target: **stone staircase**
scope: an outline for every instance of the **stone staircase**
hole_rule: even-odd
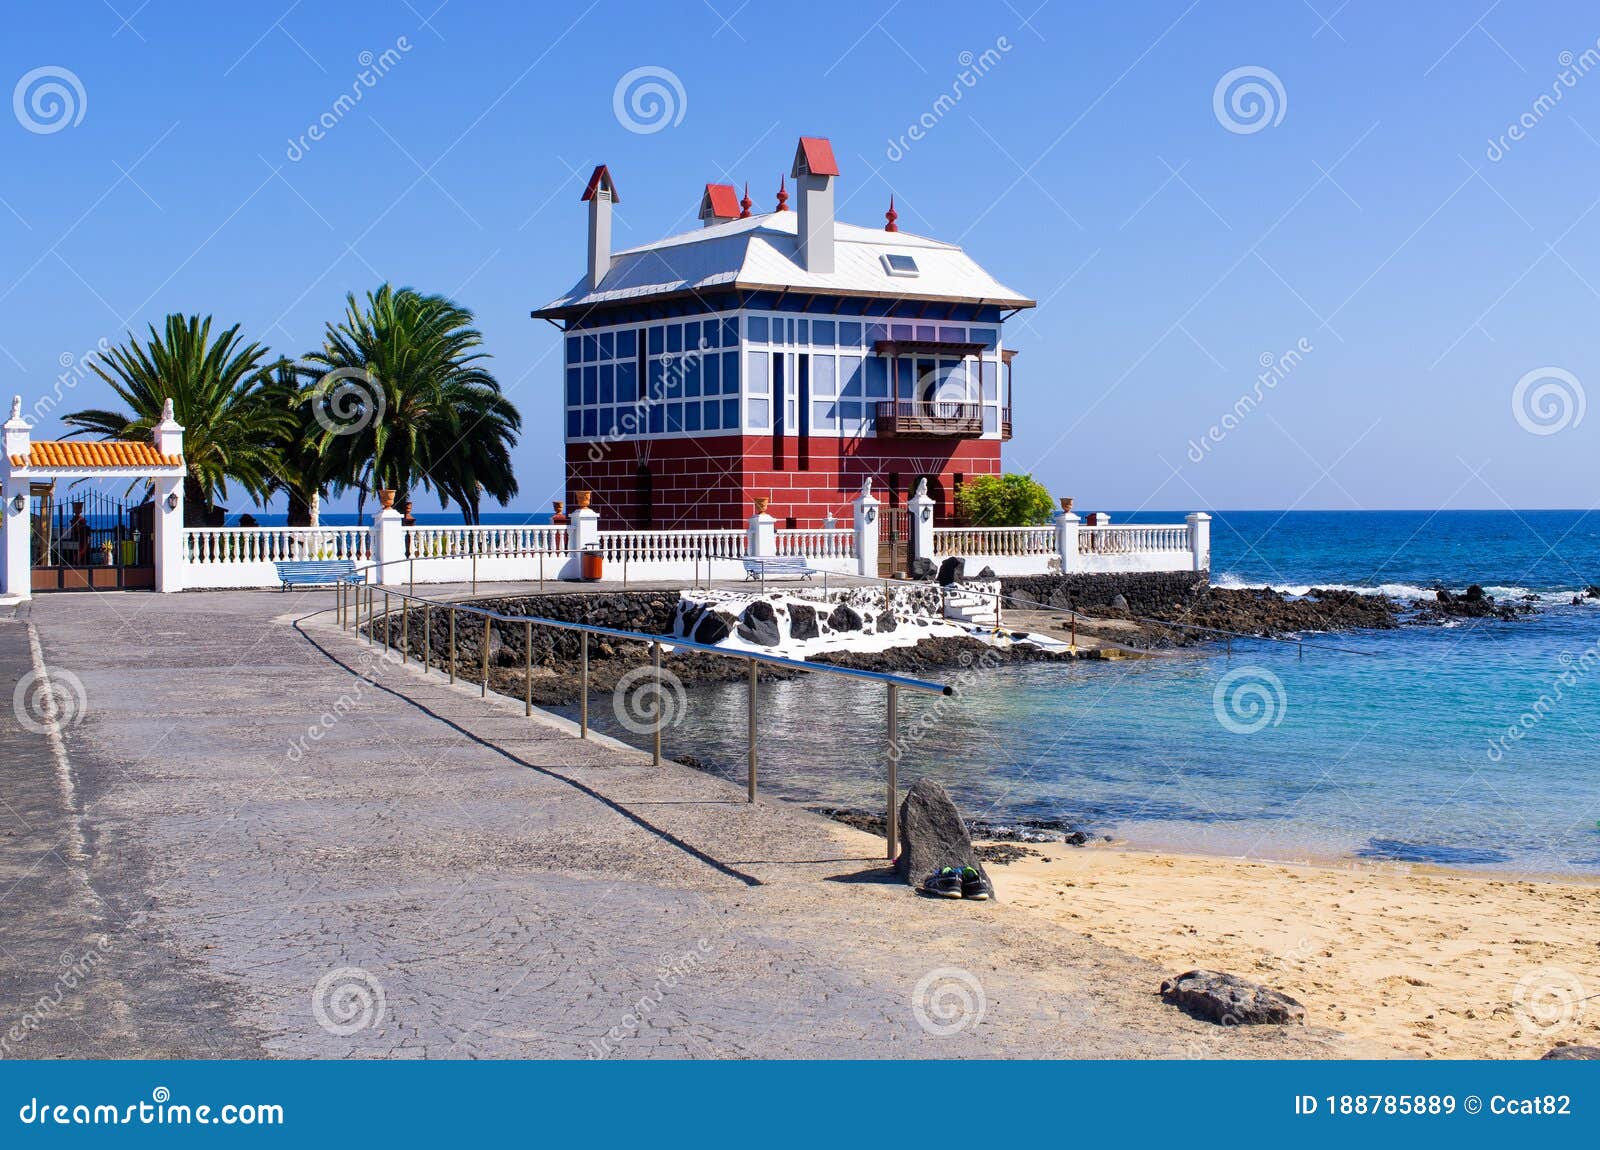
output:
[[[999,623],[997,601],[993,595],[986,594],[982,595],[952,587],[946,590],[944,601],[944,614],[947,619],[973,625],[993,627]]]

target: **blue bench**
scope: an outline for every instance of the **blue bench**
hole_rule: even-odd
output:
[[[305,561],[275,562],[276,573],[282,584],[282,590],[287,591],[296,586],[332,585],[342,581],[365,582],[365,574],[357,572],[353,560],[333,560],[329,561]]]
[[[747,582],[771,576],[795,575],[808,580],[818,571],[809,567],[803,557],[795,556],[784,556],[780,557],[747,557],[742,560],[746,573]]]

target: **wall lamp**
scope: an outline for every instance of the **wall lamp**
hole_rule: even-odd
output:
[[[179,504],[179,495],[175,492],[171,492],[166,498],[164,502],[166,507],[169,512],[176,510]]]
[[[865,522],[870,524],[875,522],[877,515],[877,508],[869,506],[865,510]]]
[[[26,507],[26,497],[21,493],[17,493],[11,501],[11,507],[14,513],[21,515]]]
[[[924,506],[921,510],[920,517],[923,522],[927,522],[931,520],[932,508],[929,506]]]

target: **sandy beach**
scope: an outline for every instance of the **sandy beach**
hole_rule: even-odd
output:
[[[1529,881],[1431,868],[1350,862],[1302,865],[1052,844],[1036,848],[1042,855],[991,868],[1000,898],[1017,907],[1179,972],[1196,967],[1224,970],[1278,988],[1305,1003],[1309,1024],[1328,1026],[1415,1058],[1536,1058],[1557,1044],[1600,1045],[1600,884],[1578,880]]]

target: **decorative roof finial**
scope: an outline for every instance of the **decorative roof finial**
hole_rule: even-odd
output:
[[[887,232],[898,232],[897,222],[898,215],[894,205],[895,203],[893,194],[891,194],[891,200],[888,211],[884,214],[887,222],[884,229]]]
[[[169,396],[164,402],[161,414],[161,422],[175,422],[173,399]]]
[[[787,202],[789,197],[785,185],[785,177],[780,174],[780,187],[777,194],[777,206],[775,210],[778,212],[783,212],[787,211]]]
[[[740,203],[741,209],[739,218],[749,218],[752,214],[753,202],[749,195],[748,182],[746,181],[744,185],[744,193],[743,198]]]
[[[21,397],[18,395],[13,398],[10,415],[10,420],[18,422],[21,418]]]

